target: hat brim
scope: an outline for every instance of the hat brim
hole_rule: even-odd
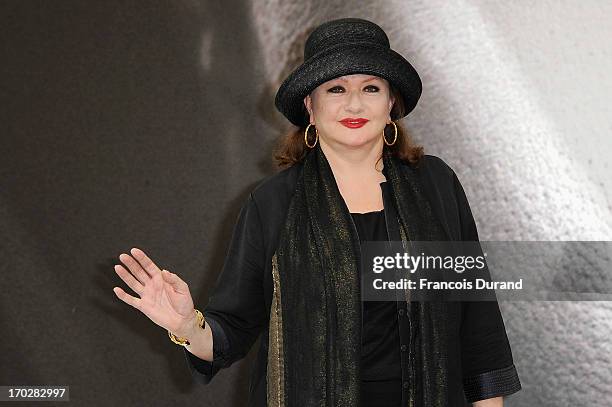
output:
[[[404,116],[411,112],[415,107],[422,92],[422,82],[414,67],[401,55],[390,49],[358,44],[342,44],[341,46],[332,48],[311,57],[297,68],[283,81],[275,96],[275,106],[289,121],[298,126],[306,126],[308,122],[308,116],[303,99],[322,83],[344,75],[360,73],[374,75],[385,79],[398,89],[404,100],[405,109]]]

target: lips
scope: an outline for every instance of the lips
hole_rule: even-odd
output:
[[[349,128],[357,128],[361,127],[367,123],[368,121],[367,119],[359,118],[348,118],[341,120],[340,123]]]

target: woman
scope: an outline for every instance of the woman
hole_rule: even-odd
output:
[[[221,275],[204,313],[195,309],[187,284],[175,274],[159,269],[139,248],[119,257],[128,269],[116,265],[116,272],[141,298],[132,297],[116,286],[115,294],[167,330],[172,341],[182,346],[193,375],[207,384],[218,371],[244,357],[261,333],[261,345],[251,378],[249,406],[459,406],[502,406],[502,397],[521,389],[497,302],[419,302],[406,300],[379,302],[362,302],[360,292],[360,241],[371,240],[413,241],[478,240],[477,230],[463,189],[454,171],[441,160],[412,145],[396,122],[414,109],[421,93],[421,80],[411,64],[393,50],[382,28],[364,19],[346,18],[325,22],[310,34],[305,46],[305,62],[287,77],[276,94],[275,105],[299,130],[286,138],[275,158],[287,168],[263,180],[249,196],[240,213]]]

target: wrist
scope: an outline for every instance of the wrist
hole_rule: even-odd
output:
[[[182,334],[179,336],[187,336],[191,335],[195,332],[198,327],[198,318],[196,310],[194,308],[191,313],[191,314],[190,318],[186,320],[182,327],[177,334]]]
[[[175,340],[181,342],[184,340],[190,342],[200,333],[205,329],[205,322],[202,313],[198,310],[194,308],[192,317],[187,320],[188,321],[184,323],[183,327],[174,332],[168,331],[170,337],[176,344]],[[181,343],[177,343],[184,346],[186,346]]]
[[[189,338],[194,337],[203,330],[205,329],[206,323],[204,318],[202,314],[202,319],[201,323],[196,311],[195,309],[193,317],[186,326],[185,336]]]

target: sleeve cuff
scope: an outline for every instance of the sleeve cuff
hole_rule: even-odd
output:
[[[522,387],[514,364],[507,367],[486,372],[463,379],[464,390],[466,398],[469,402],[473,402],[490,398],[509,395],[519,391]]]
[[[220,324],[212,318],[205,316],[205,319],[212,332],[213,340],[213,360],[212,362],[201,359],[191,353],[187,348],[183,348],[188,365],[193,375],[199,374],[200,378],[204,383],[208,383],[212,378],[221,368],[226,366],[228,359],[227,354],[229,347],[228,341],[224,331]]]

